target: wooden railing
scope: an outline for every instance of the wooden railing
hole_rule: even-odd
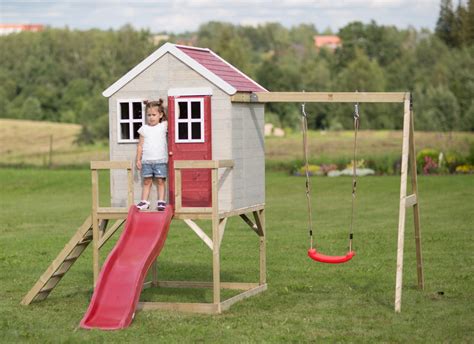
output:
[[[211,214],[217,217],[218,211],[218,168],[233,168],[234,164],[234,160],[180,160],[174,162],[175,176],[174,184],[175,188],[174,194],[175,198],[175,213],[190,213]],[[182,169],[211,169],[212,207],[182,207]]]

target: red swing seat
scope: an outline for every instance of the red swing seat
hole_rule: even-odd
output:
[[[344,256],[330,256],[322,254],[316,251],[316,249],[309,249],[308,252],[308,256],[312,259],[319,262],[326,263],[335,264],[344,263],[352,259],[355,254],[355,252],[354,251],[350,251]]]

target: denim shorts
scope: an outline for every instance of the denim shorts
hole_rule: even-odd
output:
[[[166,163],[154,163],[142,162],[142,166],[141,173],[143,178],[147,178],[151,177],[158,178],[167,178],[168,170],[168,164]]]

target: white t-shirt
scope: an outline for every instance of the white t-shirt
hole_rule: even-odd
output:
[[[144,137],[142,161],[151,161],[161,163],[168,163],[167,131],[168,127],[168,121],[164,121],[154,126],[144,125],[137,132]]]

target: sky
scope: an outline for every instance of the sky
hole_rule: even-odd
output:
[[[425,28],[433,31],[438,17],[440,0],[290,0],[164,0],[160,1],[144,0],[133,1],[109,0],[0,0],[0,24],[43,24],[53,27],[85,30],[93,28],[106,29],[116,29],[126,24],[130,24],[137,29],[148,29],[152,32],[182,33],[188,31],[196,31],[201,24],[211,21],[229,22],[235,24],[256,26],[268,22],[277,22],[288,28],[302,23],[315,25],[319,32],[329,28],[335,32],[340,28],[353,21],[368,23],[373,20],[380,25],[393,25],[403,30],[410,26],[418,29]]]

